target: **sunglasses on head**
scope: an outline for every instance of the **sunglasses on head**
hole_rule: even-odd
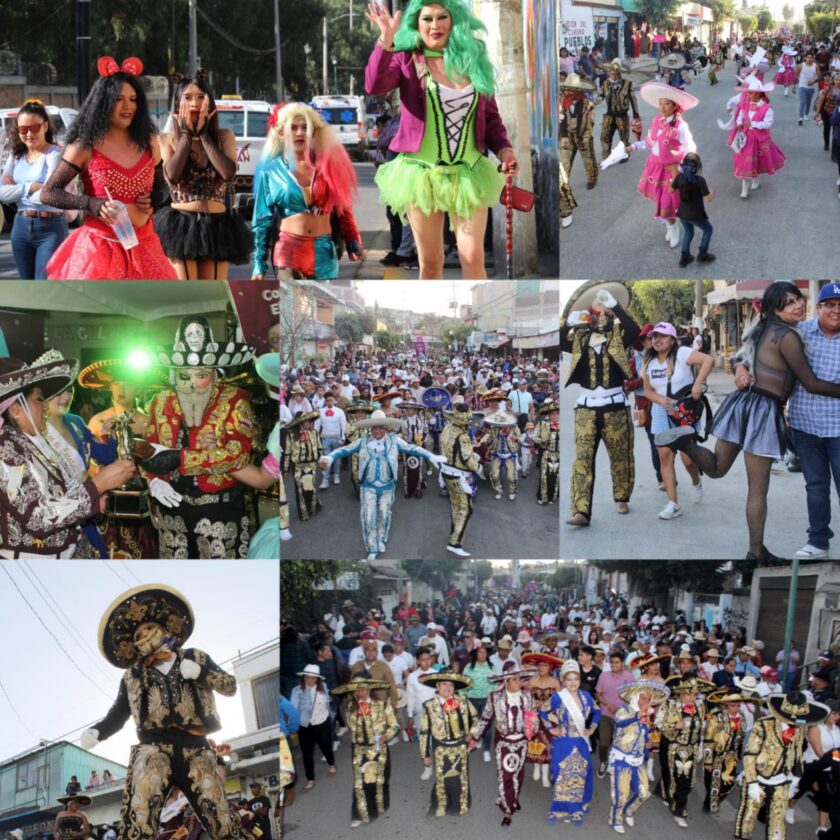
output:
[[[38,134],[43,126],[43,122],[38,124],[18,126],[18,133],[22,135],[28,133]]]

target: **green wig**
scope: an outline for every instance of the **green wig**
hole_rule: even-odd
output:
[[[487,28],[470,10],[465,0],[410,0],[395,37],[394,49],[405,51],[422,49],[423,45],[418,29],[419,14],[424,6],[435,5],[443,6],[451,15],[451,26],[450,35],[444,50],[444,63],[446,74],[452,79],[462,78],[468,79],[478,93],[490,96],[495,94],[495,72],[488,57],[486,43],[478,36],[479,32],[487,32]]]

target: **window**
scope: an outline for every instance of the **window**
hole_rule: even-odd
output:
[[[280,689],[279,670],[253,681],[253,689],[258,728],[262,729],[279,723],[279,701]]]
[[[17,791],[21,791],[37,787],[46,788],[47,771],[47,767],[44,763],[44,758],[40,757],[20,764],[18,765],[17,782]]]

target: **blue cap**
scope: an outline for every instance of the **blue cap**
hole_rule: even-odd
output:
[[[840,283],[829,283],[821,287],[818,298],[818,304],[830,299],[840,298]]]

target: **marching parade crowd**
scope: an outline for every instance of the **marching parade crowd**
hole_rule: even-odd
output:
[[[303,794],[316,788],[315,749],[318,745],[329,776],[336,775],[343,737],[349,738],[353,780],[351,825],[354,829],[382,815],[389,808],[391,748],[405,749],[399,741],[417,743],[420,779],[431,782],[429,816],[466,815],[475,801],[489,801],[489,792],[470,789],[470,752],[480,748],[485,762],[497,762],[497,804],[505,827],[521,808],[520,794],[527,777],[546,788],[547,823],[582,824],[587,817],[596,780],[608,779],[610,794],[609,825],[619,834],[644,822],[642,806],[654,794],[662,799],[679,827],[688,827],[689,795],[700,777],[704,786],[703,817],[718,821],[720,804],[730,795],[736,808],[735,838],[750,840],[757,819],[767,824],[767,837],[784,840],[787,825],[795,823],[798,800],[809,794],[818,811],[818,837],[828,840],[840,831],[840,702],[837,698],[837,667],[832,650],[823,651],[808,680],[802,678],[797,648],[772,652],[759,640],[748,640],[744,627],[689,623],[680,610],[673,615],[644,604],[633,609],[613,592],[588,605],[554,590],[488,590],[471,601],[452,587],[443,601],[398,604],[388,617],[375,608],[365,611],[347,599],[304,634],[286,623],[281,629],[281,709],[287,794],[295,787],[295,767],[287,739],[296,732],[305,775]],[[334,801],[337,793],[331,788],[323,795]]]
[[[553,505],[559,497],[559,377],[557,364],[520,355],[494,359],[477,353],[439,353],[427,358],[414,353],[379,353],[376,357],[339,355],[332,364],[311,364],[295,368],[282,365],[280,414],[282,462],[293,483],[298,518],[305,522],[322,510],[325,491],[341,482],[341,461],[360,505],[361,529],[369,560],[384,552],[391,528],[391,510],[399,483],[405,498],[421,499],[434,465],[439,471],[439,492],[450,500],[451,523],[447,551],[463,557],[470,555],[463,545],[480,478],[488,479],[496,501],[516,499],[520,479],[534,473],[532,492],[538,505]],[[291,539],[288,508],[281,480],[281,540]],[[401,481],[398,476],[400,459],[404,467]]]

